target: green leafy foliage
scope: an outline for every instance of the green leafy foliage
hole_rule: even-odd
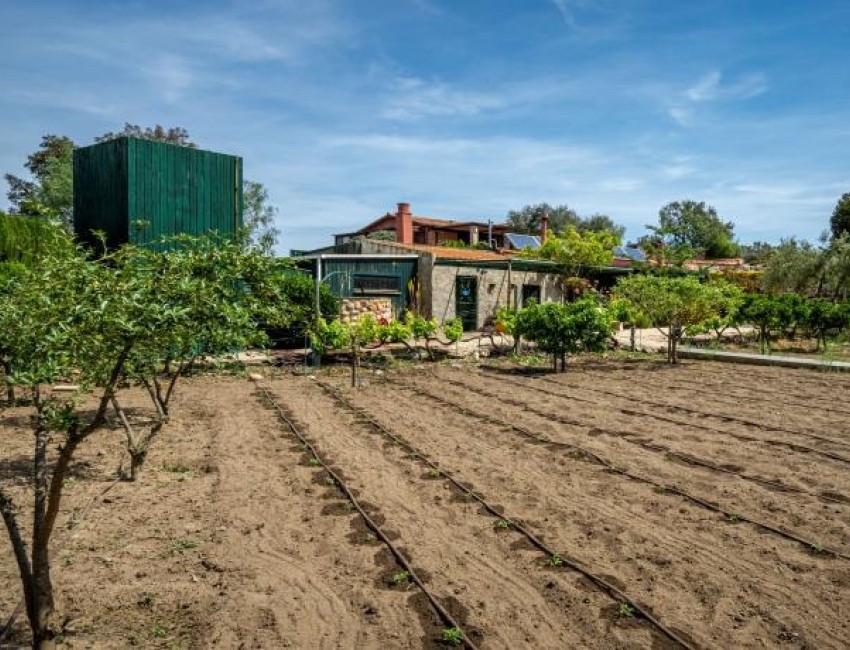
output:
[[[28,394],[34,411],[33,492],[45,496],[32,512],[32,545],[23,545],[15,511],[0,485],[0,505],[28,598],[27,612],[51,612],[53,605],[47,548],[58,514],[67,471],[78,445],[106,424],[107,409],[114,408],[126,431],[132,478],[141,466],[152,440],[167,422],[169,403],[177,379],[201,356],[211,357],[265,342],[260,323],[285,324],[291,316],[279,283],[279,263],[239,240],[181,236],[167,243],[163,252],[128,245],[94,261],[83,248],[58,246],[39,253],[37,265],[4,265],[0,281],[0,341],[7,382]],[[148,389],[154,413],[150,429],[139,430],[129,423],[119,403],[121,386],[137,381]],[[46,638],[45,615],[30,621],[35,639]],[[53,385],[71,382],[77,387],[73,393],[50,390]],[[59,443],[56,461],[48,464],[48,442]],[[95,410],[80,408],[89,397],[95,401]]]
[[[10,174],[4,174],[9,187],[7,195],[14,212],[31,217],[39,217],[55,221],[70,230],[73,207],[73,160],[74,142],[67,137],[48,134],[43,136],[38,149],[28,156],[25,166],[31,175],[32,181]]]
[[[555,368],[560,360],[560,371],[566,371],[566,355],[589,351],[603,351],[611,334],[612,322],[610,312],[601,306],[592,298],[584,298],[572,303],[556,303],[532,304],[518,311],[514,328],[515,334],[536,342],[539,350],[552,355]]]
[[[428,339],[436,335],[439,325],[438,321],[434,318],[430,319],[426,319],[412,311],[405,312],[404,322],[410,329],[414,340]]]
[[[732,312],[739,299],[740,291],[723,281],[704,283],[692,276],[678,277],[647,275],[634,275],[620,279],[615,288],[615,298],[625,302],[628,308],[642,315],[653,327],[664,328],[670,344],[668,350],[668,362],[677,363],[676,348],[684,333],[686,328],[702,324],[714,317],[721,317]]]
[[[838,238],[844,235],[850,235],[850,193],[844,193],[838,201],[830,218],[830,227],[833,238]]]
[[[448,320],[443,324],[443,331],[447,339],[452,342],[457,342],[462,338],[463,332],[463,324],[461,318],[455,317]]]
[[[658,216],[659,222],[657,226],[647,226],[665,245],[672,248],[681,247],[688,247],[698,255],[711,259],[735,257],[741,251],[734,239],[734,223],[720,221],[715,209],[702,202],[685,200],[670,203],[661,208]]]
[[[835,334],[850,328],[850,302],[836,302],[821,298],[809,298],[796,294],[771,295],[767,294],[745,294],[740,311],[740,320],[754,326],[758,331],[762,353],[769,352],[771,339],[781,332],[788,338],[794,338],[799,331],[804,331],[817,339],[819,348],[826,345],[828,335]]]
[[[443,630],[443,641],[449,645],[454,646],[459,646],[463,643],[464,637],[463,631],[458,627],[453,627],[451,628],[447,628]]]
[[[512,232],[538,235],[541,230],[541,219],[544,214],[548,215],[549,221],[549,230],[553,233],[560,233],[570,226],[582,233],[592,231],[596,232],[607,231],[619,238],[623,236],[626,228],[615,223],[609,216],[598,213],[586,218],[580,217],[577,212],[566,205],[553,206],[546,203],[528,205],[517,211],[509,211],[506,218]]]
[[[620,241],[617,235],[606,230],[581,232],[572,226],[568,226],[561,234],[550,234],[538,249],[522,251],[523,256],[533,258],[551,260],[565,267],[570,275],[576,275],[581,268],[609,265],[613,258],[613,249]]]
[[[283,262],[279,262],[276,268],[277,282],[280,289],[281,299],[289,312],[288,325],[282,328],[267,326],[266,330],[273,342],[281,344],[298,343],[303,346],[304,337],[309,335],[309,327],[316,321],[315,306],[315,283],[310,275],[296,271]],[[320,309],[322,314],[334,314],[339,312],[339,299],[324,282],[320,287]]]

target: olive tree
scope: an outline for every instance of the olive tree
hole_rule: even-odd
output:
[[[678,277],[647,275],[633,275],[620,280],[615,287],[615,297],[624,301],[647,319],[651,326],[658,328],[667,338],[667,358],[669,363],[674,364],[678,362],[677,349],[686,327],[697,325],[713,317],[721,316],[729,311],[739,299],[725,282],[702,283],[696,277]]]

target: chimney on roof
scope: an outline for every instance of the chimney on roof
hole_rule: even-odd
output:
[[[395,225],[397,243],[408,244],[413,244],[413,231],[412,216],[409,203],[398,203]]]
[[[541,217],[541,229],[540,234],[541,244],[545,242],[548,234],[549,222],[549,215],[545,211]]]

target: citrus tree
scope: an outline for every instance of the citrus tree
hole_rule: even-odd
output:
[[[604,350],[611,334],[612,320],[610,312],[601,306],[593,298],[584,298],[571,303],[533,303],[517,312],[513,330],[516,336],[521,336],[536,343],[539,350],[552,355],[553,370],[565,372],[567,355],[581,352],[600,351]]]
[[[615,288],[615,298],[622,300],[632,309],[643,315],[652,326],[658,328],[667,338],[667,357],[670,364],[678,363],[677,348],[687,327],[701,324],[713,317],[720,316],[730,311],[738,299],[726,282],[703,283],[693,276],[681,277],[646,275],[633,275],[620,279]]]

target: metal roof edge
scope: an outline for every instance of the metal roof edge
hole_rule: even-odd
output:
[[[418,259],[421,255],[413,254],[395,254],[389,253],[385,254],[379,253],[372,253],[362,254],[354,253],[350,254],[332,253],[318,253],[299,256],[297,259],[315,259],[319,258],[323,260],[330,259],[386,259],[390,258],[399,259]]]

